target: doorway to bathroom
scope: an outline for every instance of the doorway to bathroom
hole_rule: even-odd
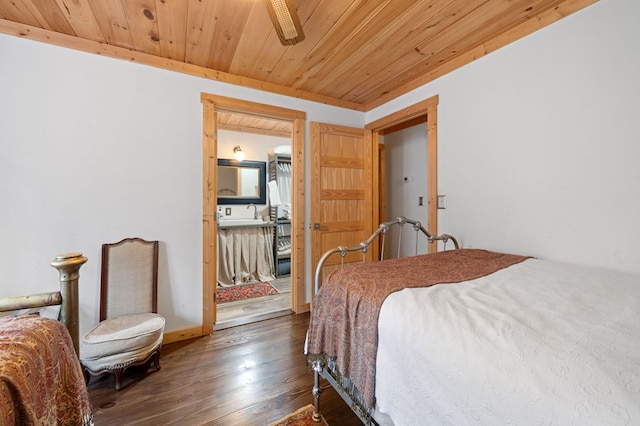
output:
[[[218,240],[216,310],[215,330],[291,313],[291,213],[292,209],[291,194],[292,167],[291,162],[291,123],[269,118],[257,117],[234,113],[219,113],[217,118],[218,192]],[[240,149],[245,159],[240,161],[229,158]]]
[[[206,94],[201,94],[203,106],[203,334],[211,333],[218,322],[236,323],[263,319],[268,313],[261,314],[250,305],[258,305],[249,299],[243,303],[242,311],[251,313],[249,319],[231,318],[224,311],[233,305],[216,304],[218,269],[218,227],[217,223],[218,205],[217,189],[218,185],[218,158],[231,156],[231,152],[219,136],[225,132],[246,132],[249,128],[253,134],[268,135],[270,131],[279,131],[289,135],[291,171],[291,204],[288,208],[290,241],[289,277],[285,280],[284,274],[276,274],[270,284],[279,289],[281,302],[284,298],[286,305],[285,310],[300,312],[304,309],[304,289],[303,285],[304,269],[304,132],[305,112]],[[262,299],[262,309],[269,309],[267,299]],[[289,130],[274,130],[279,126],[283,126]],[[242,149],[248,151],[249,145]]]

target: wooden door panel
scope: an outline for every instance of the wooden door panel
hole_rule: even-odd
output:
[[[371,134],[369,130],[310,122],[312,159],[311,170],[312,179],[311,186],[311,221],[314,226],[311,239],[312,251],[312,264],[314,272],[320,256],[328,250],[337,246],[355,246],[368,237],[372,231],[372,195],[372,155]],[[361,261],[362,256],[358,254],[350,254],[344,258],[344,262]],[[342,264],[342,259],[338,256],[330,260],[329,265]]]

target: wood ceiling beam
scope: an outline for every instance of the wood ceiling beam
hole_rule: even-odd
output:
[[[46,43],[131,62],[142,64],[230,84],[246,87],[268,92],[305,100],[365,112],[364,105],[356,102],[346,101],[322,95],[310,93],[299,89],[291,88],[246,77],[239,76],[170,59],[166,59],[136,51],[78,38],[68,35],[10,21],[0,18],[0,33],[11,35],[27,39]]]

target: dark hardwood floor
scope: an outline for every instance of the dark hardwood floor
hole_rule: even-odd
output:
[[[306,366],[303,347],[309,317],[309,313],[297,315],[292,314],[245,325],[215,331],[212,335],[162,346],[161,369],[155,373],[152,366],[147,374],[140,369],[129,369],[125,379],[125,387],[117,393],[114,389],[114,381],[111,375],[93,378],[88,386],[95,415],[96,426],[126,425],[265,425],[303,406],[312,402],[313,375]],[[322,413],[330,425],[362,425],[359,420],[331,387],[325,381],[321,402]]]

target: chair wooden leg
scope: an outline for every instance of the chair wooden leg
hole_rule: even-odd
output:
[[[90,374],[88,370],[84,367],[82,369],[83,376],[85,381],[85,385],[87,385],[89,384],[91,375]]]
[[[119,370],[114,370],[113,372],[115,379],[115,390],[118,391],[121,389],[122,385],[123,376],[124,370],[122,369],[117,369]]]
[[[153,361],[155,369],[158,370],[160,369],[160,349],[156,350],[153,356]]]

